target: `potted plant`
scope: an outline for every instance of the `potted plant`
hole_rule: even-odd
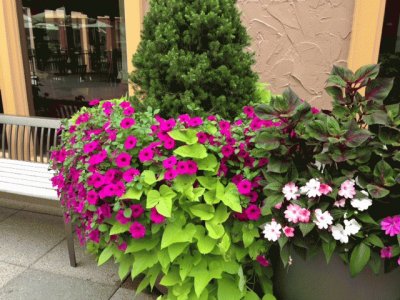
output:
[[[274,97],[269,105],[259,105],[255,111],[262,120],[280,121],[281,126],[277,128],[264,128],[256,134],[257,147],[253,151],[254,157],[268,157],[269,163],[263,168],[264,178],[262,183],[266,199],[262,211],[267,220],[263,230],[267,249],[278,247],[277,254],[283,265],[277,267],[276,292],[282,299],[343,299],[343,294],[348,299],[396,299],[400,294],[400,274],[398,266],[400,262],[400,197],[400,104],[385,105],[384,101],[393,83],[391,79],[378,79],[379,65],[366,65],[354,73],[345,68],[335,66],[327,82],[327,91],[333,98],[333,111],[319,111],[300,99],[290,90],[285,91],[282,98]],[[323,252],[328,263],[335,252],[349,266],[349,273],[335,257],[330,266],[321,266],[322,261],[318,252]],[[392,274],[373,277],[362,270],[368,265],[375,274],[381,274],[383,265],[386,272],[398,268]],[[361,274],[361,278],[352,280],[350,276]],[[306,263],[298,260],[300,256],[308,258]],[[360,93],[365,88],[365,94]]]

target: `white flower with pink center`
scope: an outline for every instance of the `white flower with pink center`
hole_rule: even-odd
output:
[[[372,204],[372,200],[368,198],[368,193],[365,191],[361,191],[366,197],[358,199],[355,198],[351,200],[351,206],[352,206],[358,210],[361,211],[367,210]]]
[[[322,195],[327,195],[332,192],[332,188],[327,184],[320,184],[320,186],[319,190]]]
[[[322,210],[320,209],[316,209],[315,212],[315,218],[314,222],[320,230],[321,229],[328,229],[328,225],[332,225],[333,219],[333,218],[329,212],[328,211],[322,212]]]
[[[280,238],[282,226],[274,220],[273,220],[269,223],[265,224],[263,232],[265,238],[270,241],[276,241]]]
[[[334,239],[339,241],[344,244],[348,243],[349,239],[349,237],[345,231],[344,227],[340,224],[336,224],[336,225],[331,226],[331,229],[332,235]]]
[[[346,200],[347,199],[343,198],[342,199],[335,201],[333,205],[336,207],[344,207],[346,203]]]
[[[284,212],[285,218],[290,222],[294,223],[298,223],[299,222],[299,218],[300,212],[302,208],[299,205],[295,204],[289,204]]]
[[[356,192],[354,185],[355,185],[354,181],[352,180],[346,180],[346,181],[342,183],[339,190],[338,195],[347,199],[351,199],[355,196]]]
[[[299,189],[293,182],[289,182],[282,188],[282,192],[287,200],[289,201],[291,200],[295,200],[301,195],[298,193]]]
[[[318,197],[322,195],[322,194],[320,191],[320,185],[321,185],[318,179],[310,179],[306,184],[305,186],[301,187],[300,191],[301,191],[302,194],[305,194],[310,198]]]

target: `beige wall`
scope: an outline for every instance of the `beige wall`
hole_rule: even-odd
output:
[[[254,69],[259,73],[261,80],[269,83],[272,90],[277,93],[281,92],[285,87],[290,86],[304,99],[319,107],[329,107],[329,99],[323,91],[324,83],[333,64],[344,64],[347,60],[350,43],[354,4],[354,0],[238,0],[238,5],[242,13],[242,19],[253,39],[251,49],[255,51],[257,62]]]

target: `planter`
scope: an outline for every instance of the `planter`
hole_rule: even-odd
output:
[[[297,254],[292,254],[293,263],[287,272],[281,263],[277,264],[278,265],[274,271],[274,288],[278,300],[336,300],[341,299],[345,300],[349,299],[354,300],[400,300],[400,268],[388,274],[375,275],[368,267],[360,274],[353,279],[350,275],[348,266],[344,264],[338,256],[334,255],[328,266],[323,255],[318,255],[306,261]]]

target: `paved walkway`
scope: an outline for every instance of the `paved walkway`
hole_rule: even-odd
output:
[[[62,219],[59,208],[46,205],[37,205],[21,202],[0,200],[0,300],[11,300],[84,300],[88,299],[105,300],[126,300],[130,299],[149,300],[154,298],[146,295],[135,295],[133,282],[128,280],[123,283],[119,280],[117,273],[117,266],[111,261],[101,267],[97,267],[94,257],[85,253],[84,249],[80,247],[78,242],[75,243],[78,267],[74,268],[70,267]]]

